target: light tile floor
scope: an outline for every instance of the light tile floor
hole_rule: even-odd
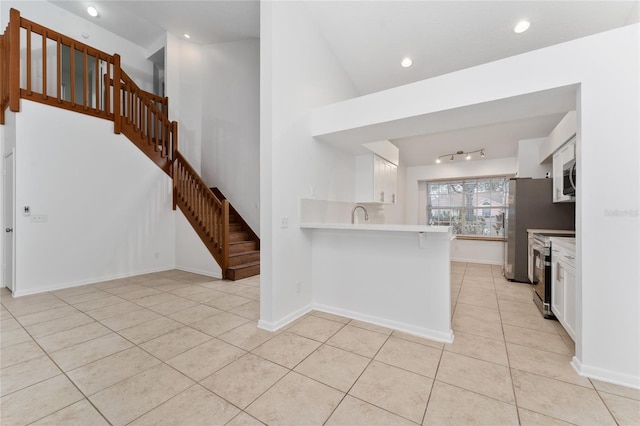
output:
[[[443,344],[382,327],[314,311],[279,332],[271,333],[256,328],[259,315],[259,276],[233,283],[179,271],[163,272],[13,299],[8,291],[2,288],[0,318],[0,423],[4,426],[29,424],[48,425],[156,424],[301,425],[409,425],[413,424],[460,425],[640,424],[640,391],[578,377],[569,364],[574,348],[571,340],[558,323],[543,319],[532,302],[529,286],[507,282],[497,267],[453,262],[451,277],[454,344]]]

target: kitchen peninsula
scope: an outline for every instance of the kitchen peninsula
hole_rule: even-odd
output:
[[[314,222],[299,225],[311,234],[312,250],[313,308],[319,310],[373,323],[444,342],[452,342],[450,290],[450,249],[451,233],[449,227],[379,224],[357,224]]]

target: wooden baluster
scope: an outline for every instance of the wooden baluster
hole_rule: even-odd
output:
[[[70,85],[71,103],[75,108],[75,43],[71,41],[70,48]]]
[[[215,214],[216,204],[212,199],[211,204],[211,206],[210,215],[208,219],[209,237],[212,242],[214,241],[213,236],[214,238],[214,220]]]
[[[162,139],[162,148],[164,151],[164,146],[168,143],[169,129],[167,125],[166,126],[166,121],[163,116],[160,120],[161,125]]]
[[[147,108],[147,138],[148,144],[152,144],[153,134],[153,122],[154,124],[153,117],[153,113],[151,109],[152,108]]]
[[[21,20],[19,11],[12,9],[10,11],[9,36],[10,34],[9,55],[9,107],[12,112],[20,112],[20,22]]]
[[[100,76],[99,69],[99,64],[100,60],[98,55],[94,55],[94,63],[95,87],[93,92],[94,94],[95,105],[93,107],[96,111],[100,110],[101,99],[100,98],[102,94],[99,89]]]
[[[141,117],[140,117],[142,129],[143,129],[142,133],[143,137],[147,138],[146,137],[146,136],[149,132],[149,121],[147,120],[148,116],[147,110],[151,109],[147,102],[146,101],[141,103]]]
[[[222,257],[223,259],[221,267],[223,274],[224,274],[228,266],[228,261],[229,233],[229,204],[228,200],[223,200],[223,219],[222,224],[223,228],[222,233]]]
[[[195,193],[196,198],[198,213],[197,217],[200,224],[201,226],[202,224],[202,199],[200,196],[201,190],[202,190],[199,182],[198,181],[195,188],[196,190],[196,195]],[[195,181],[195,176],[194,179]]]
[[[88,110],[88,82],[89,78],[88,69],[88,53],[86,45],[83,50],[83,105],[85,110]]]
[[[172,152],[172,157],[175,158],[175,154],[178,149],[178,125],[177,121],[173,121],[172,124],[173,141],[172,148],[173,154]]]
[[[218,203],[214,200],[212,203],[212,215],[210,219],[211,237],[213,242],[215,242],[215,230],[216,218],[218,207]]]
[[[179,166],[175,160],[170,167],[170,172],[172,180],[172,210],[176,211],[177,203],[177,177],[178,173],[176,169]]]
[[[144,105],[145,104],[144,99],[139,96],[141,95],[138,95],[138,104],[137,119],[139,128],[141,133],[144,134],[143,111]]]
[[[30,24],[28,24],[26,30],[26,89],[29,96],[32,94],[32,78],[31,71],[32,61],[32,57],[31,40],[32,36],[31,31],[32,29]]]
[[[133,126],[134,104],[134,89],[130,83],[129,81],[127,84],[129,91],[128,102],[129,100],[128,107],[128,115],[127,113],[128,119],[128,123],[132,124]]]
[[[132,94],[132,119],[134,127],[135,130],[139,131],[140,129],[140,125],[138,117],[139,115],[139,111],[140,99],[139,95],[135,89]]]
[[[106,71],[104,75],[104,111],[108,116],[111,110],[110,99],[111,90],[110,73],[111,66],[107,60],[106,65]]]
[[[164,118],[165,117],[160,117],[159,121],[162,131],[162,139],[160,148],[162,151],[164,157],[165,148],[168,144],[169,129],[168,124]]]
[[[62,103],[62,42],[60,37],[57,37],[56,42],[56,58],[57,64],[56,62],[57,76],[56,81],[57,89],[56,95],[57,97],[58,103]]]
[[[47,34],[46,30],[42,32],[42,96],[44,100],[48,99],[47,78]],[[27,50],[30,52],[30,49]]]
[[[121,133],[121,100],[120,96],[121,86],[121,77],[120,56],[117,54],[113,56],[114,61],[113,68],[113,98],[114,120],[114,133],[119,134]]]

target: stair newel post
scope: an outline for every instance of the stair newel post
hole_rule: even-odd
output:
[[[20,112],[20,31],[21,21],[20,12],[17,10],[12,8],[10,11],[9,34],[9,68],[8,72],[9,84],[9,107],[12,112]]]
[[[121,134],[121,62],[120,55],[116,54],[113,57],[113,100],[114,122],[114,134]]]
[[[178,184],[177,179],[179,178],[178,163],[176,156],[178,145],[178,124],[176,120],[171,123],[172,132],[171,130],[172,137],[171,152],[170,154],[171,156],[170,160],[172,165],[170,169],[171,171],[171,176],[173,180],[173,210],[176,210],[177,202]]]
[[[222,255],[223,261],[221,265],[224,277],[227,269],[229,265],[229,226],[229,203],[226,199],[222,201],[223,214],[222,229]]]

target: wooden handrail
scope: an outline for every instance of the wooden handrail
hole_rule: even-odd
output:
[[[174,200],[198,234],[208,249],[222,268],[223,274],[229,265],[229,201],[221,200],[216,197],[181,153],[177,152],[174,163]]]

